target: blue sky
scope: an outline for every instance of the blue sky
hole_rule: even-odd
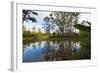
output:
[[[41,31],[44,31],[42,27],[44,26],[42,24],[44,23],[43,19],[45,19],[43,18],[47,16],[52,12],[48,12],[38,11],[34,11],[38,13],[38,16],[35,16],[35,17],[37,21],[37,22],[32,23],[31,21],[27,22],[24,22],[24,26],[25,24],[29,30],[32,30],[32,27],[35,26],[36,27],[36,31],[38,31],[38,27],[39,29],[40,27]]]
[[[37,27],[36,28],[36,30],[37,32],[40,27],[41,31],[44,31],[43,27],[42,29],[43,25],[42,24],[44,23],[43,19],[45,19],[43,18],[47,16],[52,12],[39,11],[34,11],[38,13],[37,17],[36,15],[35,17],[37,21],[37,22],[32,23],[31,21],[27,22],[24,22],[24,24],[27,28],[28,30],[32,31],[33,26]],[[78,23],[79,22],[80,23],[84,20],[86,20],[90,22],[91,22],[91,17],[92,19],[91,14],[83,13],[81,13],[79,19]]]

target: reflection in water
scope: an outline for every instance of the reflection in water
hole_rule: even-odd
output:
[[[88,44],[89,42],[86,43],[86,41],[83,42],[83,41],[78,42],[66,40],[60,41],[54,40],[56,41],[44,41],[32,43],[24,44],[23,47],[23,62],[32,62],[47,61],[54,61],[69,60],[75,60],[86,59],[90,59],[90,45]]]

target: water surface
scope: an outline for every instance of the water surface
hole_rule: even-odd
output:
[[[71,60],[77,60],[90,59],[91,57],[90,47],[90,43],[86,41],[80,41],[64,40],[59,40],[61,41],[57,40],[52,40],[54,41],[46,41],[32,42],[28,42],[23,44],[23,62],[33,62],[48,61],[56,61]]]

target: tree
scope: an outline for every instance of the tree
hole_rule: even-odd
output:
[[[72,13],[74,21],[74,25],[77,25],[78,23],[78,21],[80,13],[76,12],[74,12]],[[75,27],[75,31],[76,33],[76,29]]]
[[[73,30],[73,25],[78,24],[79,13],[77,12],[63,12],[59,11],[61,12],[56,11],[52,13],[53,18],[51,18],[55,21],[53,21],[54,23],[54,25],[55,23],[58,28],[60,34],[62,34],[66,32],[72,32]]]
[[[53,33],[55,29],[55,25],[53,15],[51,12],[49,15],[50,25],[50,29],[52,33]]]
[[[52,32],[54,28],[54,25],[51,19],[53,18],[51,18],[52,16],[50,14],[48,18],[48,16],[44,17],[44,22],[46,22],[42,25],[45,25],[43,27],[45,31],[49,34],[49,38],[50,36],[50,32]]]
[[[55,32],[61,35],[62,35],[67,32],[75,32],[73,30],[75,29],[76,30],[74,27],[74,25],[78,24],[79,14],[78,12],[66,12],[58,11],[54,11],[56,12],[51,12],[53,13],[49,14],[49,16],[45,17],[44,20],[45,22],[44,27],[46,32],[50,34],[51,31],[55,30]],[[54,30],[54,28],[55,28],[55,29]]]
[[[37,13],[32,10],[23,10],[23,18],[22,18],[24,23],[25,20],[27,23],[28,19],[29,21],[36,22],[36,20],[34,16],[34,15],[38,15],[38,13]]]
[[[47,33],[50,33],[50,25],[49,21],[50,23],[49,17],[45,17],[44,20],[45,23],[43,24],[44,26],[43,27]]]
[[[55,11],[54,13],[53,11],[54,17],[54,21],[57,26],[60,33],[63,34],[65,32],[65,28],[67,21],[67,12],[61,12]]]

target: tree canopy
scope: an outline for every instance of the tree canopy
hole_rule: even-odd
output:
[[[23,10],[23,22],[26,21],[27,22],[29,20],[33,22],[36,22],[36,20],[34,16],[34,15],[38,15],[38,13],[37,13],[32,10]]]

